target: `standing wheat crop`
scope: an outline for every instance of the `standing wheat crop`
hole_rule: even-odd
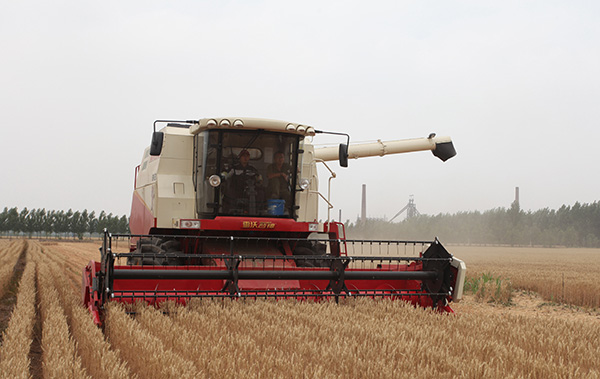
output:
[[[30,378],[29,365],[30,367],[29,353],[32,340],[32,333],[35,316],[35,303],[36,299],[35,280],[35,263],[28,257],[26,266],[19,285],[19,291],[17,297],[17,302],[9,321],[8,327],[4,333],[0,350],[0,377],[5,378]]]
[[[43,366],[44,376],[54,378],[64,377],[77,378],[88,378],[82,366],[80,357],[76,352],[75,343],[70,334],[65,314],[59,302],[59,294],[52,282],[52,277],[48,267],[41,264],[38,267],[38,280],[41,300],[42,332]]]
[[[10,244],[7,248],[3,249],[3,253],[0,257],[0,298],[4,295],[7,288],[13,276],[13,271],[16,264],[21,254],[26,247],[26,242],[23,240],[16,240]]]
[[[119,350],[120,355],[131,365],[132,369],[143,377],[163,377],[196,378],[205,376],[197,370],[193,363],[183,358],[168,348],[157,338],[153,336],[142,328],[139,323],[127,315],[123,307],[119,304],[110,304],[107,308],[106,331],[112,346]]]

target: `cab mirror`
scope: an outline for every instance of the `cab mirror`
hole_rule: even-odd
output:
[[[346,144],[340,144],[339,147],[339,163],[341,167],[348,167],[348,145]]]
[[[161,154],[163,142],[163,138],[164,136],[163,132],[153,132],[152,137],[152,139],[150,147],[150,155],[153,156],[158,156]]]

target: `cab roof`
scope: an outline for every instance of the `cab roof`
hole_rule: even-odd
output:
[[[218,129],[247,130],[262,130],[282,132],[304,136],[311,136],[315,135],[315,129],[310,126],[284,121],[258,118],[238,117],[225,117],[223,118],[208,118],[200,119],[197,124],[190,125],[189,132],[192,134],[197,134],[205,130]]]

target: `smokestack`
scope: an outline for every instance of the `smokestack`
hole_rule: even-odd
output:
[[[362,195],[361,214],[361,222],[363,222],[363,224],[366,220],[366,184],[363,184],[362,187]]]
[[[515,202],[517,206],[520,206],[519,199],[519,187],[515,187]]]

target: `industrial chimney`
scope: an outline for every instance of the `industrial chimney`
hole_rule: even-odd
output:
[[[362,187],[362,195],[361,214],[361,222],[364,223],[366,222],[366,184],[363,184]]]

